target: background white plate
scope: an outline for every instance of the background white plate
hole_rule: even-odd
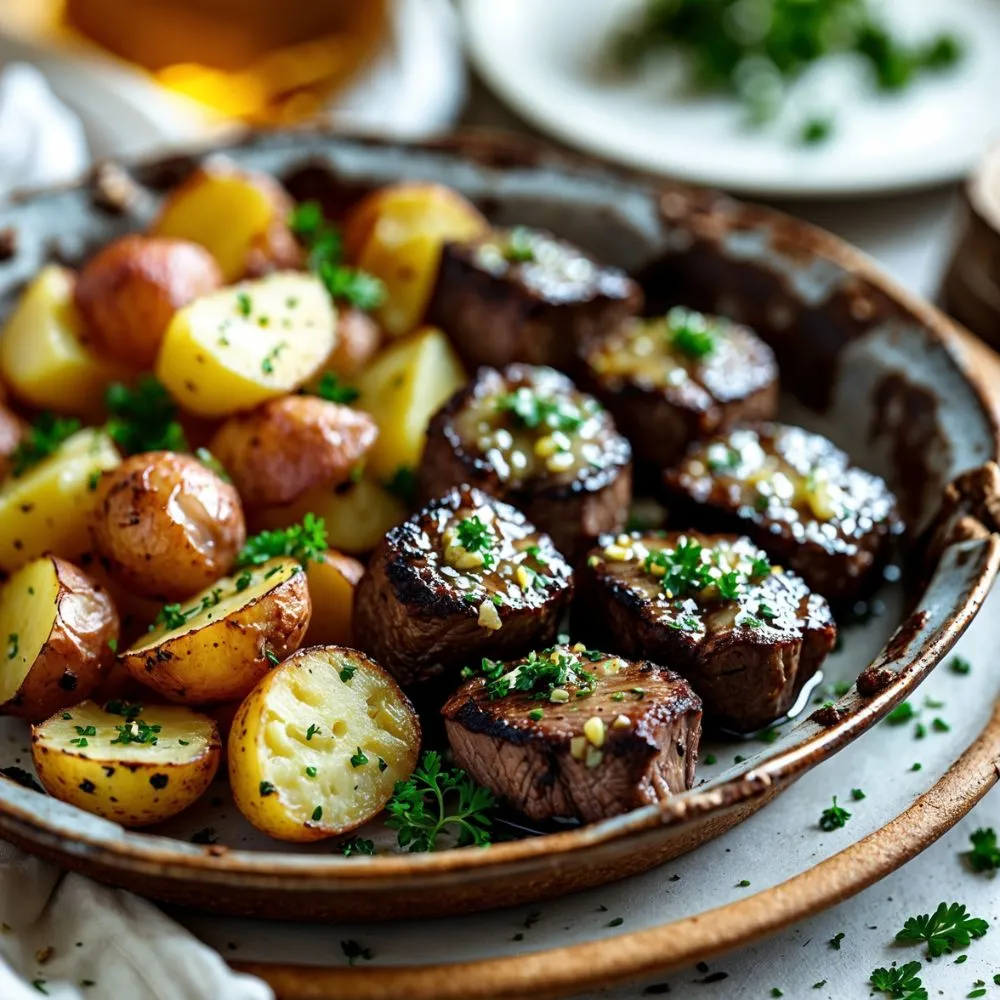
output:
[[[638,78],[620,78],[601,69],[604,47],[640,0],[464,0],[463,11],[470,56],[490,87],[532,124],[571,145],[629,166],[735,191],[776,196],[844,196],[905,189],[958,179],[969,170],[993,133],[1000,133],[1000,0],[891,0],[884,5],[887,18],[907,37],[922,39],[943,29],[955,32],[966,45],[966,56],[953,72],[922,77],[901,95],[878,95],[852,60],[835,60],[794,87],[783,118],[763,130],[747,129],[739,103],[726,97],[680,96],[672,86],[677,71],[668,58]],[[835,134],[825,143],[804,147],[795,140],[802,122],[817,111],[835,115]]]

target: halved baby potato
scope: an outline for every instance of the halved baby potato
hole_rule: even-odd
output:
[[[97,503],[96,489],[101,473],[119,466],[121,458],[111,438],[103,430],[83,429],[64,441],[53,454],[18,477],[9,476],[0,487],[0,569],[9,573],[46,552],[72,559],[87,550],[89,542],[89,523]]]
[[[84,326],[73,302],[76,277],[69,269],[56,265],[48,265],[42,268],[26,288],[3,330],[0,342],[0,365],[13,395],[23,402],[35,407],[88,418],[98,418],[104,411],[104,393],[110,384],[125,377],[127,369],[96,356],[84,345]]]
[[[243,699],[266,672],[299,647],[309,625],[311,606],[305,573],[299,563],[289,558],[277,558],[220,580],[182,605],[168,605],[164,610],[164,620],[122,654],[122,663],[137,680],[173,701],[196,705]]]
[[[40,782],[53,797],[128,827],[141,827],[161,822],[184,810],[206,791],[218,770],[222,751],[217,727],[211,719],[180,706],[109,703],[105,709],[88,700],[67,711],[59,712],[32,729],[32,758]]]
[[[152,234],[189,240],[206,248],[216,260],[226,283],[262,274],[269,270],[298,267],[303,252],[288,225],[293,202],[280,184],[270,175],[240,170],[229,164],[219,162],[202,166],[169,194],[151,230]]]
[[[90,695],[116,656],[112,648],[119,638],[119,619],[108,593],[70,562],[47,555],[24,566],[10,577],[0,593],[0,712],[39,720]]]
[[[364,564],[353,558],[331,549],[326,552],[317,560],[310,561],[306,573],[312,606],[312,617],[304,641],[306,645],[354,645],[352,619],[355,589],[365,571]]]
[[[319,370],[334,348],[336,322],[334,308],[323,283],[313,275],[295,272],[281,272],[219,290],[199,298],[174,314],[163,340],[156,366],[156,375],[185,410],[201,417],[224,417],[297,390]]]
[[[421,739],[419,720],[412,706],[389,674],[359,651],[337,646],[301,649],[261,681],[240,708],[229,737],[228,754],[230,781],[235,802],[251,824],[279,840],[306,842],[335,836],[356,828],[380,812],[392,794],[396,782],[407,780],[415,767]]]

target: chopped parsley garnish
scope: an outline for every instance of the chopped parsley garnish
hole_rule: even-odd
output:
[[[554,691],[572,685],[578,689],[578,693],[591,693],[596,683],[596,676],[583,668],[581,660],[573,653],[554,646],[538,652],[534,651],[512,668],[506,664],[484,658],[481,662],[480,671],[487,678],[486,693],[490,700],[503,698],[513,691],[522,692],[534,692],[537,700],[548,700]]]
[[[236,306],[238,314],[244,317],[250,317],[252,310],[252,303],[250,295],[244,291],[239,291],[236,295]]]
[[[391,478],[383,483],[385,489],[409,506],[413,506],[416,502],[417,490],[417,479],[414,470],[407,466],[401,466],[396,469]]]
[[[886,717],[886,723],[893,726],[903,725],[915,718],[917,713],[909,701],[904,701],[893,709]]]
[[[321,730],[320,726],[316,724],[310,724],[306,732],[306,740],[311,741],[314,736],[320,734]]]
[[[470,554],[481,554],[483,561],[482,565],[486,569],[490,569],[495,562],[496,557],[493,551],[497,543],[497,537],[492,527],[481,520],[476,514],[458,522],[455,531],[458,544]]]
[[[851,797],[853,801],[861,801],[866,798],[866,794],[862,789],[858,788],[853,788],[851,791]]]
[[[178,603],[169,603],[163,606],[150,627],[150,631],[161,625],[167,631],[172,631],[184,627],[189,620],[219,604],[221,600],[222,588],[214,588],[210,593],[202,597],[198,604],[185,609]]]
[[[332,298],[342,300],[359,309],[369,311],[381,305],[387,296],[383,281],[368,273],[343,264],[343,241],[339,230],[325,219],[321,205],[315,201],[305,201],[296,206],[289,219],[289,226],[308,250],[308,267],[320,277]]]
[[[261,362],[261,369],[262,373],[270,375],[274,373],[274,364],[281,352],[287,346],[285,342],[280,342],[273,347],[264,357]]]
[[[846,936],[844,932],[839,932],[827,942],[833,950],[841,951],[841,943]]]
[[[177,407],[173,399],[161,383],[152,375],[143,375],[133,388],[117,383],[113,384],[106,390],[105,403],[110,415],[105,425],[106,432],[128,455],[152,451],[186,452],[190,449],[183,428],[176,419]]]
[[[85,737],[96,736],[97,734],[96,726],[92,725],[86,726],[75,726],[74,728],[78,735],[78,736]]]
[[[276,787],[269,781],[261,781],[259,785],[259,793],[260,797],[266,797],[276,793]]]
[[[503,255],[508,262],[521,263],[534,261],[535,255],[532,243],[532,231],[524,227],[517,226],[512,228],[508,233]]]
[[[42,412],[27,430],[11,456],[11,474],[17,478],[55,452],[61,444],[78,431],[82,425],[78,419],[58,417],[49,412]]]
[[[901,931],[897,933],[896,940],[901,943],[926,942],[928,958],[934,958],[958,949],[967,948],[973,939],[980,938],[986,934],[989,926],[986,920],[969,916],[965,906],[957,903],[948,904],[943,901],[933,914],[924,914],[907,919]]]
[[[312,778],[316,777],[317,773],[317,768],[313,766],[307,766],[304,770],[305,776]]]
[[[681,307],[674,307],[667,313],[666,320],[668,336],[672,347],[678,352],[694,359],[701,359],[710,355],[716,350],[718,337],[720,332],[717,326],[711,323],[704,314]]]
[[[396,783],[393,795],[386,808],[389,815],[385,825],[397,831],[398,844],[412,851],[431,851],[435,849],[438,838],[445,830],[452,829],[457,833],[458,846],[473,844],[483,847],[491,842],[489,813],[497,803],[491,791],[478,785],[461,769],[442,770],[440,753],[428,750],[408,781]]]
[[[277,666],[281,661],[279,656],[272,650],[265,648],[264,653],[265,659],[273,666]]]
[[[114,726],[119,735],[110,743],[115,744],[127,744],[156,745],[158,741],[157,735],[161,730],[161,725],[150,725],[140,718],[131,718],[123,725]]]
[[[301,523],[282,529],[263,531],[247,540],[236,561],[237,567],[262,565],[273,558],[282,557],[294,558],[304,566],[310,561],[318,561],[328,548],[325,521],[312,513],[307,513]]]
[[[529,718],[533,721],[541,721],[544,716],[544,710],[540,708],[536,708],[531,710],[528,714]]]
[[[311,815],[311,820],[314,822],[319,822],[322,818],[323,813],[323,809],[321,805],[317,805],[314,809]]]
[[[991,828],[980,828],[970,835],[972,850],[967,852],[964,856],[974,871],[980,872],[1000,870],[1000,848],[995,830]]]
[[[356,754],[351,756],[350,761],[353,768],[357,768],[369,764],[369,759],[358,745]]]
[[[843,828],[851,817],[851,813],[842,808],[837,805],[837,797],[833,796],[832,806],[824,810],[820,817],[819,824],[821,829],[828,832],[836,829]]]
[[[899,1000],[928,1000],[928,994],[917,974],[921,968],[921,963],[914,961],[900,967],[878,968],[872,971],[869,981],[875,992],[882,992],[885,996]]]
[[[370,948],[364,947],[354,940],[347,940],[340,942],[343,953],[347,959],[348,965],[353,966],[355,961],[360,958],[370,962],[373,958],[373,954]]]
[[[800,142],[804,145],[815,145],[825,141],[833,134],[834,123],[832,118],[825,116],[815,116],[806,120],[801,127],[799,135]]]
[[[966,659],[959,656],[954,656],[949,662],[949,669],[954,673],[963,676],[970,675],[972,668],[971,662]]]
[[[532,389],[523,386],[498,398],[495,404],[497,411],[510,413],[516,424],[532,430],[542,428],[567,434],[572,434],[579,430],[586,418],[575,404],[567,399],[542,396]]]
[[[348,664],[342,666],[339,672],[339,677],[343,683],[347,683],[352,679],[358,668],[353,665]]]
[[[219,460],[205,447],[197,447],[194,453],[199,462],[215,474],[226,483],[231,483],[231,478],[226,471]]]
[[[368,855],[370,856],[375,854],[375,845],[372,840],[360,838],[355,836],[347,839],[336,846],[340,853],[347,857],[357,854]]]
[[[137,718],[142,712],[144,708],[143,704],[139,702],[131,702],[119,700],[109,700],[104,706],[104,710],[110,714],[119,715],[129,720]]]
[[[338,377],[335,373],[327,371],[322,374],[314,392],[315,395],[329,402],[340,404],[350,404],[360,397],[360,391],[354,387],[341,383]]]
[[[251,571],[245,571],[238,575],[235,580],[235,589],[237,593],[243,592],[249,587],[252,582],[253,577]]]

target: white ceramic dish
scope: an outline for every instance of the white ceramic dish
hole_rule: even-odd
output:
[[[923,38],[947,27],[967,45],[967,55],[953,72],[921,80],[900,95],[879,96],[866,86],[859,66],[835,64],[793,89],[786,119],[763,131],[745,128],[739,103],[726,97],[681,96],[673,91],[676,74],[665,58],[663,65],[635,79],[609,77],[598,69],[606,41],[642,0],[504,0],[464,0],[463,11],[470,56],[490,87],[531,124],[570,145],[631,167],[744,193],[790,197],[855,196],[931,185],[957,179],[970,169],[992,133],[1000,131],[997,71],[1000,54],[1000,5],[993,0],[888,0],[885,11],[908,37]],[[837,129],[827,142],[802,147],[793,139],[802,120],[816,109],[835,113]]]

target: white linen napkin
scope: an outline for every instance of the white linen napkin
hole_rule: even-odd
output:
[[[258,979],[232,972],[216,952],[203,944],[150,903],[124,891],[112,889],[75,874],[63,874],[55,867],[0,842],[0,999],[5,1000],[36,1000],[46,995],[57,1000],[102,1000],[129,996],[146,1000],[274,1000],[270,989]]]

